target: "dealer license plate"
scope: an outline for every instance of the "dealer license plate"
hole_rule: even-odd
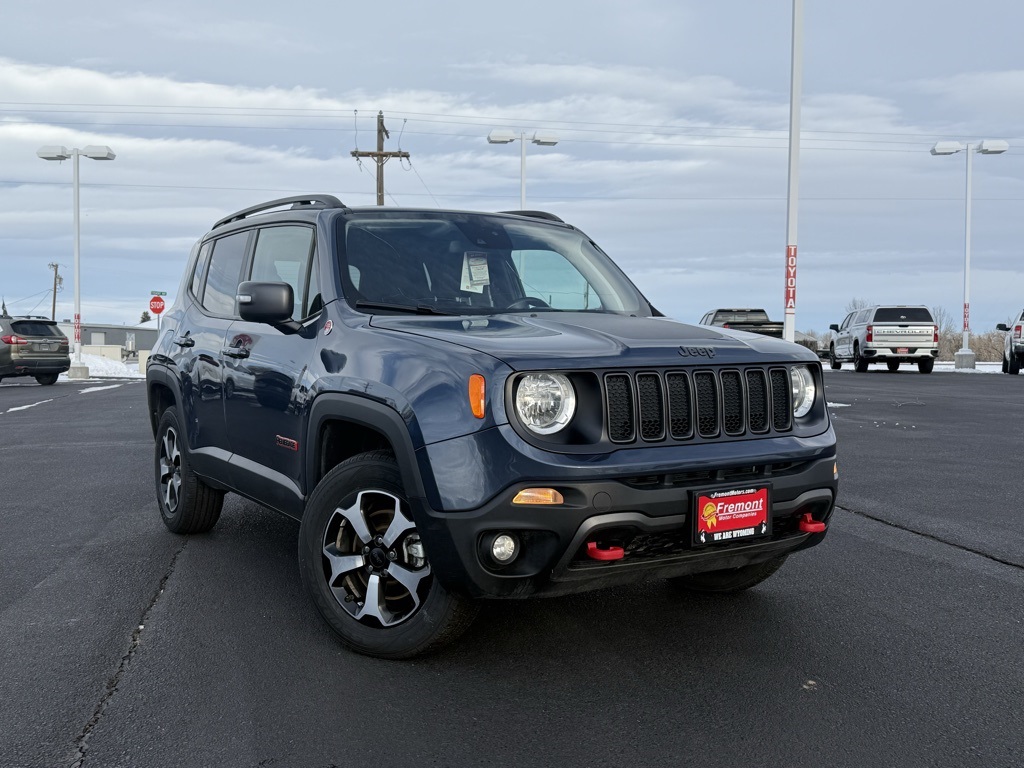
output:
[[[900,347],[898,348],[897,349],[897,354],[906,354],[909,352],[909,348],[905,347]]]
[[[770,535],[771,529],[769,487],[747,487],[735,489],[723,489],[695,493],[693,540],[694,546],[736,542]]]

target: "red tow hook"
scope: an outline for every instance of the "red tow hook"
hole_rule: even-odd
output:
[[[826,524],[823,522],[814,520],[811,513],[805,513],[801,518],[799,522],[799,529],[801,532],[812,533],[820,533],[826,531]]]
[[[594,541],[589,541],[586,547],[588,556],[593,559],[603,561],[610,561],[622,559],[625,553],[623,548],[619,546],[610,546],[606,548],[599,548],[598,543]]]

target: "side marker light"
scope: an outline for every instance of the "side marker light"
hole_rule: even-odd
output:
[[[547,488],[529,488],[521,490],[513,499],[511,503],[525,505],[531,504],[548,505],[556,505],[564,503],[564,498],[562,494],[555,489]]]

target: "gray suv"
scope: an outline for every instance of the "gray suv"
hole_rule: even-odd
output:
[[[11,377],[33,376],[40,385],[53,385],[60,374],[70,369],[69,345],[68,340],[59,329],[56,322],[45,317],[0,315],[0,380]]]

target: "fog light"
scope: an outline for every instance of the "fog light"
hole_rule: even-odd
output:
[[[505,564],[514,559],[518,551],[518,542],[513,536],[506,534],[498,534],[491,543],[491,555],[497,563]]]

